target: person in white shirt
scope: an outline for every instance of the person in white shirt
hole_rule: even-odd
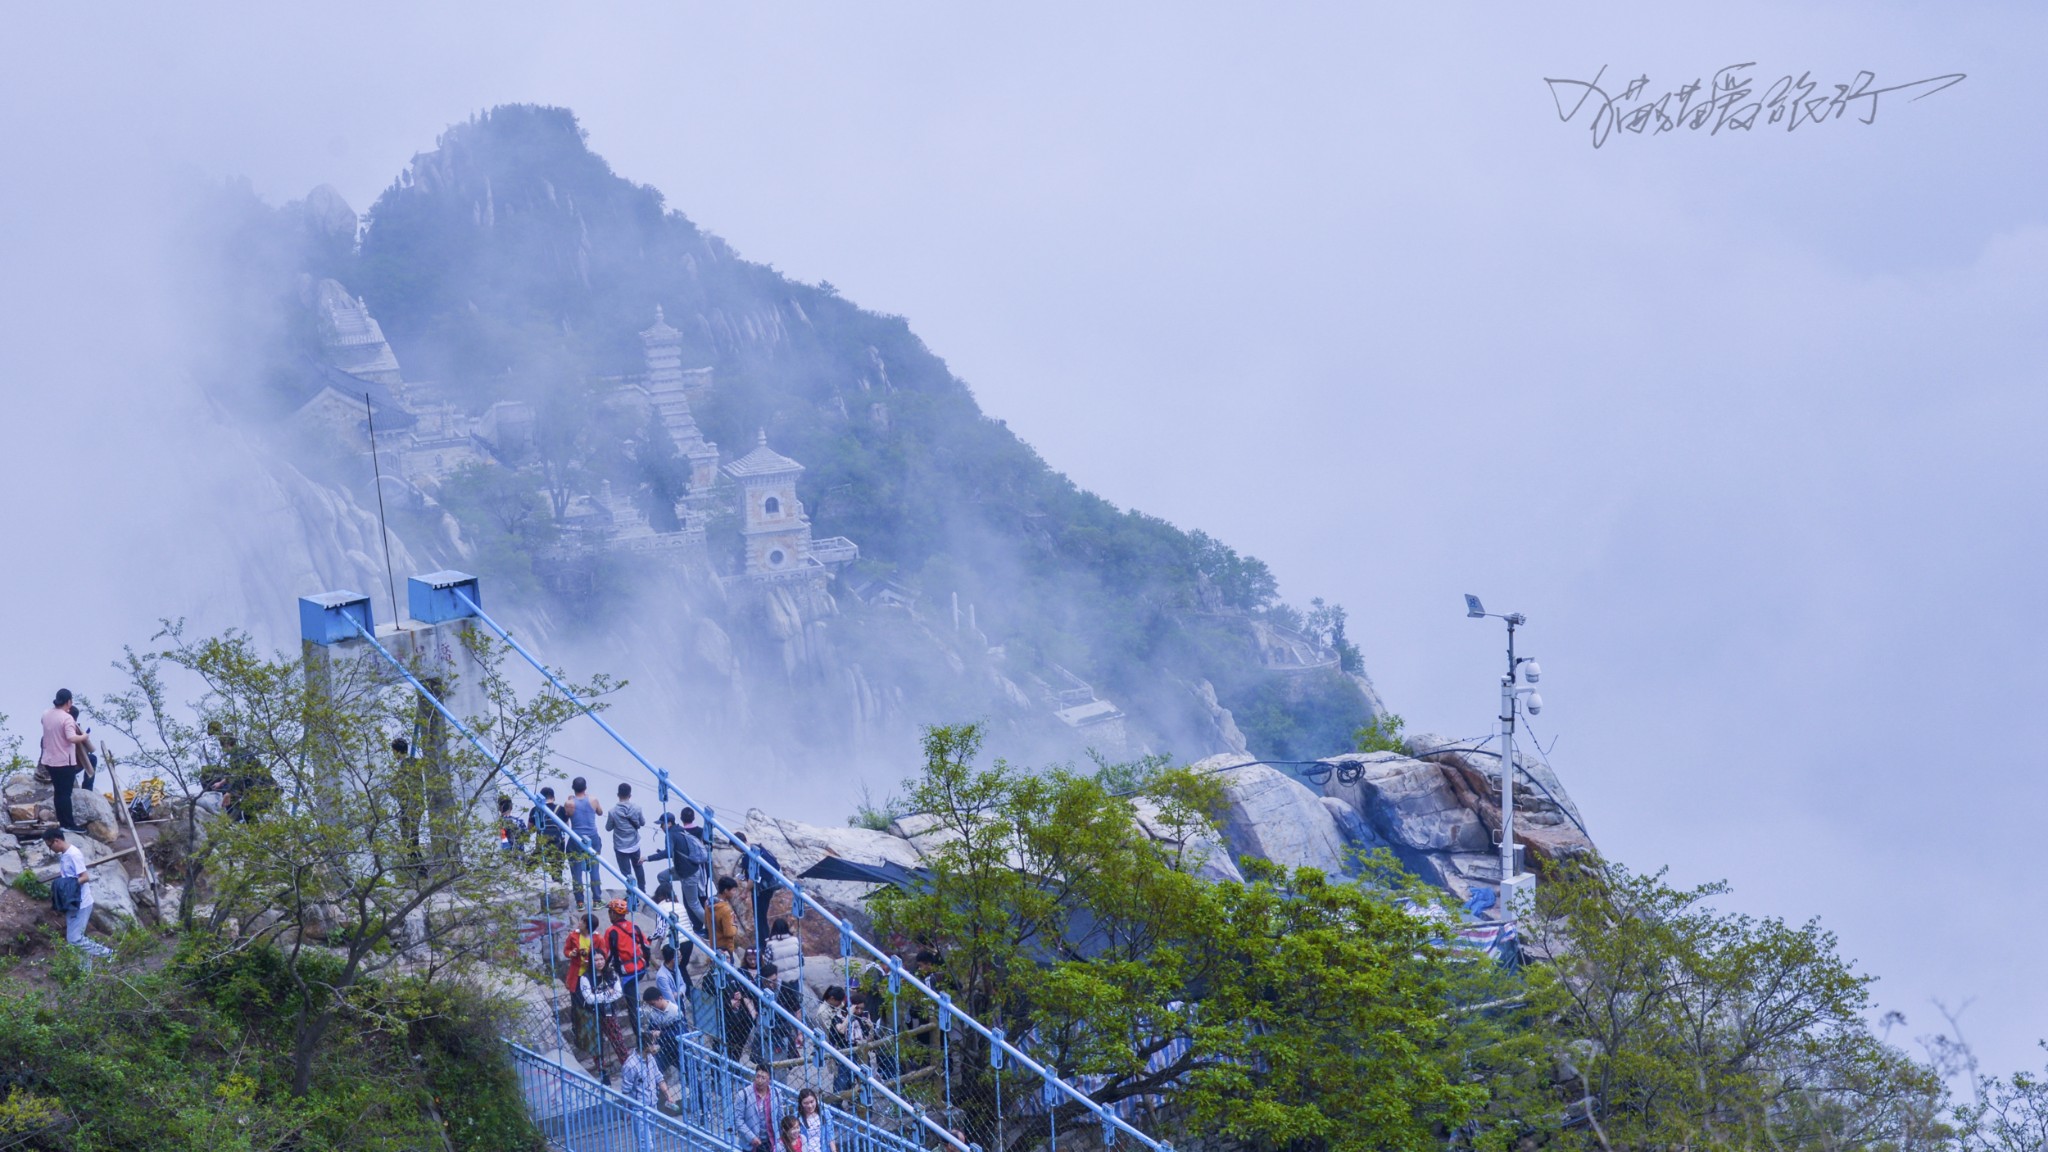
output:
[[[689,994],[691,987],[687,971],[679,961],[676,947],[672,944],[663,944],[662,949],[662,962],[655,974],[656,986],[665,998],[679,1005],[687,1006],[691,1003]]]
[[[774,964],[792,984],[802,976],[803,960],[801,941],[793,934],[789,920],[778,917],[772,921],[763,959]]]
[[[633,1051],[615,1014],[617,1004],[623,995],[621,982],[605,951],[593,949],[590,958],[590,966],[583,974],[580,991],[590,1029],[587,1038],[591,1054],[598,1065],[601,1083],[610,1084],[609,1073],[606,1069],[603,1046],[608,1042],[622,1064]]]
[[[657,1036],[651,1032],[644,1036],[640,1050],[625,1060],[622,1069],[620,1090],[623,1095],[648,1111],[660,1111],[663,1082],[657,1059]],[[654,1152],[654,1123],[643,1113],[633,1116],[633,1129],[640,1152]]]
[[[100,958],[113,956],[112,950],[87,936],[86,932],[94,906],[91,876],[82,850],[68,844],[59,829],[50,829],[43,836],[46,847],[61,859],[59,876],[76,880],[79,888],[78,906],[66,913],[66,936],[69,943],[93,957]]]
[[[837,1152],[837,1144],[831,1119],[822,1109],[817,1092],[807,1086],[799,1092],[797,1103],[797,1111],[794,1117],[804,1152]]]

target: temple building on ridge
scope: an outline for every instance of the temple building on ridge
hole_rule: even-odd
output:
[[[657,304],[653,325],[639,333],[645,355],[645,372],[606,380],[601,402],[659,426],[688,470],[687,492],[675,497],[672,521],[664,509],[642,507],[653,497],[647,485],[616,491],[610,481],[567,499],[558,516],[567,538],[547,560],[549,570],[575,573],[597,552],[673,555],[686,562],[706,561],[706,527],[720,511],[720,473],[736,482],[744,550],[740,570],[727,580],[765,584],[808,583],[819,594],[837,570],[859,558],[859,548],[844,536],[815,540],[795,488],[805,466],[770,449],[763,432],[751,452],[720,467],[720,451],[697,424],[692,407],[709,398],[713,369],[683,367],[684,339]],[[429,499],[441,481],[472,465],[495,465],[535,478],[536,412],[525,401],[501,400],[476,415],[453,403],[435,384],[405,381],[395,354],[365,302],[333,279],[314,281],[304,280],[301,298],[314,314],[322,360],[310,370],[294,420],[301,428],[367,454],[372,418],[386,476],[401,478],[420,499]],[[566,589],[580,584],[554,580]]]
[[[739,484],[744,559],[742,575],[751,579],[772,580],[829,575],[833,569],[858,558],[858,546],[843,536],[813,541],[810,524],[796,493],[796,482],[805,466],[769,448],[765,431],[758,434],[756,447],[749,454],[724,466],[723,472]]]
[[[399,364],[377,321],[372,317],[363,298],[351,296],[343,285],[332,279],[321,279],[312,288],[315,315],[323,348],[333,366],[358,379],[395,388],[403,383]]]
[[[719,454],[716,444],[705,439],[693,416],[690,395],[694,390],[700,401],[709,392],[710,367],[685,371],[681,365],[682,334],[666,323],[662,308],[657,304],[654,326],[639,333],[645,349],[647,370],[642,382],[637,385],[691,470],[691,493],[708,495],[717,478]]]

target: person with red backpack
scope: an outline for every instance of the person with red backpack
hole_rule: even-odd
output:
[[[612,970],[618,975],[623,1000],[633,1013],[636,1040],[640,1033],[639,1007],[640,1003],[639,979],[652,968],[651,944],[645,933],[629,916],[629,907],[626,899],[613,899],[607,906],[611,921],[594,946],[610,958]]]

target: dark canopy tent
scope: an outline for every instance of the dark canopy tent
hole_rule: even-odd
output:
[[[891,885],[907,888],[917,887],[929,882],[932,873],[924,869],[912,869],[893,862],[885,861],[869,864],[828,855],[800,874],[799,878],[820,880]]]
[[[826,856],[799,875],[800,879],[895,885],[907,890],[928,887],[933,875],[929,869],[911,868],[889,861],[869,864],[834,856]],[[1027,945],[1027,950],[1043,961],[1091,957],[1101,952],[1106,945],[1101,926],[1085,907],[1072,910],[1057,945],[1041,939]]]

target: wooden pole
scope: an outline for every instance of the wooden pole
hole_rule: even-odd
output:
[[[128,848],[122,849],[89,864],[89,868],[116,861],[131,853],[139,854],[139,846],[132,845]],[[35,875],[46,884],[61,873],[61,863],[33,870]]]
[[[127,825],[137,858],[142,864],[154,903],[160,902],[161,893],[153,870],[144,851],[137,828],[118,781],[114,757],[102,742],[99,751],[107,766],[108,778],[113,790],[114,805]],[[157,914],[161,915],[160,903]]]

